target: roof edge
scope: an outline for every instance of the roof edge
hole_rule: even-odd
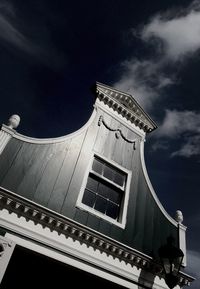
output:
[[[144,174],[144,176],[151,194],[157,204],[159,208],[163,214],[168,220],[171,224],[178,228],[178,224],[179,224],[176,220],[171,217],[164,208],[157,196],[152,185],[149,177],[148,174],[145,162],[144,153],[144,140],[141,140],[140,145],[140,157],[142,166],[142,170]],[[186,229],[186,228],[183,224],[182,226]]]
[[[37,138],[31,137],[18,133],[17,131],[10,127],[4,124],[2,124],[1,131],[3,131],[10,135],[12,137],[25,142],[39,144],[44,144],[57,143],[61,142],[78,135],[88,128],[93,121],[96,115],[96,110],[95,105],[92,113],[88,121],[80,128],[74,132],[71,133],[60,137],[50,138]]]
[[[96,94],[98,98],[113,109],[118,111],[119,115],[120,114],[128,120],[129,120],[137,126],[138,126],[142,129],[147,133],[151,132],[157,128],[157,125],[134,98],[131,94],[126,93],[119,90],[103,84],[99,82],[96,82]]]

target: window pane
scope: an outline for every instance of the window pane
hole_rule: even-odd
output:
[[[122,203],[122,199],[124,198],[127,174],[119,169],[119,168],[103,160],[98,157],[94,157],[92,168],[89,174],[85,191],[83,197],[82,202],[86,205],[107,216],[118,221]]]
[[[95,158],[93,162],[92,168],[93,170],[101,175],[102,175],[103,169],[103,162],[96,158]]]
[[[122,186],[124,185],[125,179],[125,174],[122,173],[118,171],[116,171],[114,178],[114,182],[119,185]]]
[[[119,206],[116,205],[110,202],[108,202],[107,210],[106,211],[106,215],[114,219],[117,219],[118,218],[119,210]]]
[[[102,196],[97,196],[96,201],[94,208],[100,212],[103,213],[105,213],[107,205],[107,200],[101,197]]]
[[[99,193],[100,195],[106,197],[104,198],[109,198],[109,190],[108,186],[102,183],[99,183],[98,191],[98,195]]]
[[[121,196],[122,192],[118,191],[116,187],[116,189],[110,187],[108,190],[108,197],[110,201],[111,199],[111,201],[116,203],[119,204],[121,200]]]
[[[122,192],[110,184],[109,183],[103,184],[104,183],[99,183],[99,185],[97,193],[105,198],[110,200],[118,204],[120,203]]]
[[[112,181],[114,180],[115,170],[109,166],[107,165],[105,165],[104,169],[103,176]]]
[[[96,193],[97,192],[98,182],[93,176],[89,176],[88,179],[87,186],[86,184],[87,189],[88,189]]]
[[[95,194],[91,192],[86,189],[85,190],[82,201],[83,203],[91,207],[93,207],[96,197],[96,196]]]

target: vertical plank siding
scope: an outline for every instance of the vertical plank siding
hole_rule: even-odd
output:
[[[96,136],[98,132],[98,119],[96,118],[89,128],[83,133],[83,137],[84,137],[79,148],[79,153],[77,158],[75,159],[77,160],[75,168],[68,188],[68,192],[62,207],[61,213],[65,215],[67,214],[70,217],[74,219],[76,212],[76,204],[79,193],[80,193],[84,177],[90,161],[93,154],[93,147]]]
[[[55,143],[57,144],[53,144],[49,147],[51,148],[48,152],[48,156],[47,156],[45,165],[40,182],[39,182],[33,198],[34,201],[40,203],[45,206],[48,206],[49,199],[51,198],[51,194],[52,192],[57,179],[61,168],[62,168],[64,158],[66,153],[65,148],[63,143]]]
[[[2,184],[4,177],[6,177],[7,174],[14,161],[17,156],[19,151],[21,148],[23,144],[24,143],[13,138],[10,141],[5,148],[2,154],[0,154],[0,184]]]
[[[29,163],[29,167],[30,168],[25,171],[23,176],[20,181],[19,185],[16,190],[16,192],[23,196],[32,199],[30,200],[34,200],[34,195],[37,189],[37,187],[43,175],[43,174],[46,164],[48,157],[48,151],[51,149],[49,145],[32,146],[32,152],[28,161]],[[28,150],[31,151],[31,146]],[[30,146],[31,145],[26,144],[26,146]]]
[[[28,145],[25,143],[23,143],[20,148],[15,158],[14,159],[12,164],[8,170],[6,175],[5,175],[3,179],[2,177],[1,186],[15,192],[17,189],[26,172],[30,169],[31,164],[30,163],[30,159],[32,155],[34,149],[34,145],[30,144]],[[12,144],[15,145],[15,142]],[[11,152],[7,152],[8,154]],[[6,165],[5,162],[4,165]]]
[[[10,141],[0,157],[0,185],[5,188],[10,190],[47,207],[95,230],[125,244],[150,255],[155,255],[159,247],[170,233],[176,237],[177,232],[175,227],[168,221],[161,211],[150,192],[143,173],[140,158],[140,145],[141,137],[129,128],[99,108],[93,122],[80,133],[56,143],[43,144],[35,143],[34,144],[13,138]],[[95,152],[117,163],[132,172],[128,207],[126,225],[124,229],[112,224],[105,220],[79,208],[76,205],[77,199],[82,188],[83,181],[88,173],[88,167]],[[102,116],[107,126],[99,122],[100,115]],[[120,131],[123,135],[116,136],[116,130]],[[135,150],[133,143],[126,140],[135,140]]]

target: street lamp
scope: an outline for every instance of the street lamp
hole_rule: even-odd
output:
[[[178,248],[173,245],[174,241],[174,237],[168,237],[167,240],[167,244],[163,246],[160,248],[158,253],[162,263],[165,275],[165,281],[169,288],[171,289],[175,287],[178,283],[178,276],[184,255],[181,249]]]

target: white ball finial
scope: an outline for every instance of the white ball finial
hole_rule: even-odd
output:
[[[175,219],[178,223],[182,223],[183,221],[183,215],[181,211],[179,210],[177,210],[175,215]]]
[[[16,115],[13,115],[9,118],[8,123],[8,127],[12,128],[13,129],[17,128],[20,122],[20,118],[19,115],[15,114]]]

